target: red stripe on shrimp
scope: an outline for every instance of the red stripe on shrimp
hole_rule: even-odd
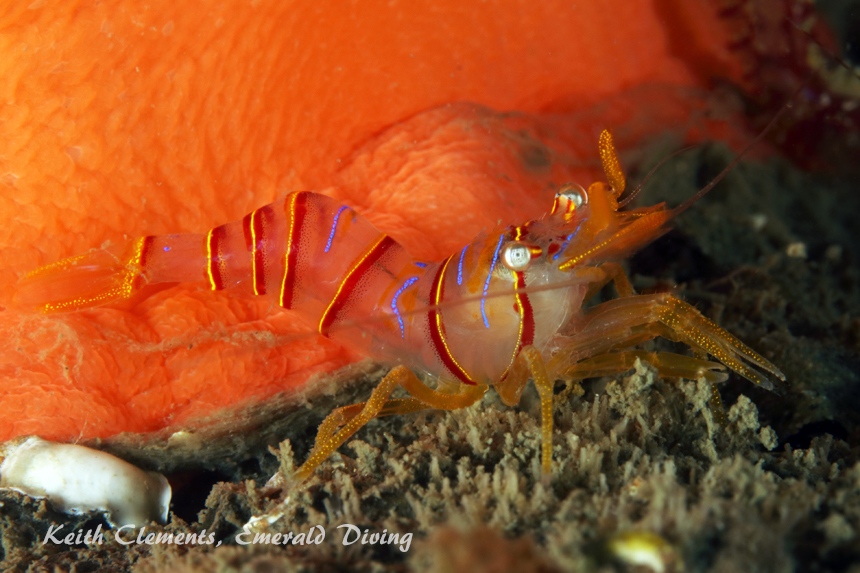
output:
[[[384,233],[366,252],[355,261],[341,283],[335,295],[321,318],[319,325],[319,332],[327,337],[332,326],[344,310],[351,294],[363,277],[389,249],[398,244]]]
[[[297,275],[297,268],[303,223],[307,213],[308,192],[297,192],[291,194],[287,197],[285,206],[289,221],[289,229],[286,243],[285,266],[280,295],[280,305],[284,308],[291,309],[293,304],[294,292]]]
[[[243,218],[242,223],[246,246],[252,257],[252,282],[254,294],[258,295],[262,295],[266,294],[265,258],[265,253],[263,249],[264,241],[263,234],[264,230],[263,219],[264,216],[263,211],[265,207],[254,211]]]
[[[453,255],[445,260],[434,278],[431,289],[430,301],[434,308],[427,313],[429,331],[436,354],[448,370],[463,383],[470,385],[477,385],[455,359],[447,343],[441,312],[438,307],[442,302],[444,297],[444,280],[447,268],[453,257]]]
[[[206,241],[207,269],[207,274],[210,284],[212,290],[222,290],[225,288],[223,275],[225,263],[221,251],[221,244],[226,236],[226,226],[222,225],[214,228],[208,232]]]
[[[134,257],[132,263],[136,263],[139,272],[133,273],[133,277],[130,286],[132,292],[141,289],[145,283],[145,271],[148,258],[156,237],[154,236],[144,236],[136,245]]]
[[[535,325],[533,308],[526,292],[524,292],[526,288],[525,271],[512,271],[515,278],[514,293],[515,301],[515,307],[520,317],[520,323],[518,333],[518,339],[509,365],[502,376],[502,381],[506,378],[512,367],[517,357],[523,348],[534,343]],[[514,241],[520,241],[525,237],[526,231],[525,226],[515,227],[513,235]]]

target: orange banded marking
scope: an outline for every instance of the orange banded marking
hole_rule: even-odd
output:
[[[438,307],[442,302],[444,295],[444,280],[447,268],[454,255],[445,260],[433,280],[430,295],[430,301],[434,308],[427,313],[429,332],[437,355],[449,371],[462,382],[469,385],[477,385],[454,358],[447,344],[441,312]]]
[[[220,249],[221,241],[226,237],[226,226],[220,226],[212,229],[208,232],[206,242],[207,254],[207,274],[210,284],[212,290],[223,290],[224,286],[223,273],[225,262],[222,257]]]
[[[329,305],[321,318],[319,325],[319,332],[328,337],[328,332],[345,307],[350,295],[362,278],[390,248],[398,244],[391,238],[384,233],[368,250],[355,261],[343,280]]]
[[[297,268],[302,228],[307,211],[308,192],[297,192],[289,195],[286,199],[285,207],[287,211],[289,220],[289,229],[286,242],[285,267],[279,300],[282,307],[288,309],[292,308],[297,274]]]

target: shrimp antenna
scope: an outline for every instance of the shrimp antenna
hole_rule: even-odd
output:
[[[788,111],[793,105],[795,99],[808,84],[812,76],[811,73],[792,95],[784,106],[774,116],[763,130],[709,183],[677,207],[671,210],[671,215],[670,220],[676,217],[688,209],[710,191],[736,167],[739,163],[750,151],[754,147],[771,131],[776,124]]]
[[[842,67],[850,72],[851,74],[860,79],[860,74],[857,69],[852,67],[836,54],[813,36],[809,31],[805,30],[799,25],[787,16],[784,17],[790,25],[806,36],[814,43],[832,60],[837,62]]]
[[[644,186],[661,166],[671,159],[687,151],[694,149],[694,146],[686,146],[686,147],[679,149],[663,159],[648,172],[642,180],[622,201],[618,202],[618,209],[622,208],[628,204],[637,196]]]

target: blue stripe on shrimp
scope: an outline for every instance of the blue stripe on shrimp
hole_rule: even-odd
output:
[[[565,250],[572,239],[578,232],[582,225],[581,221],[574,232],[566,237],[559,250],[554,256],[553,254],[552,260],[556,260]]]
[[[403,320],[398,307],[398,299],[402,292],[417,281],[419,277],[411,277],[397,290],[392,300],[391,307],[397,318],[401,333],[401,338],[405,337]]]
[[[481,300],[481,312],[486,329],[490,329],[489,324],[485,311],[485,298],[488,293],[489,286],[493,271],[497,263],[500,250],[505,237],[504,232],[500,237],[498,244],[497,244],[485,283],[483,291],[483,296]]]
[[[469,245],[468,245],[463,248],[461,253],[459,261],[458,268],[457,282],[458,286],[462,285],[462,276],[464,257]]]
[[[343,210],[347,209],[347,206],[341,206],[337,212],[334,218],[327,244],[324,251],[326,253],[328,253],[331,247],[334,236],[339,218]]]

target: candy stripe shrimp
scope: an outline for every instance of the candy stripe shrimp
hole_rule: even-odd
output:
[[[637,295],[618,261],[667,231],[669,222],[711,189],[715,181],[675,209],[662,204],[622,211],[636,191],[621,200],[626,183],[609,131],[602,132],[598,143],[607,183],[595,182],[586,189],[570,183],[557,191],[551,210],[543,217],[482,235],[439,263],[414,260],[398,242],[380,232],[354,210],[318,193],[294,192],[235,221],[199,234],[148,236],[134,241],[123,251],[97,250],[32,271],[18,284],[17,303],[48,313],[72,311],[127,299],[147,285],[180,281],[204,281],[213,289],[267,297],[273,304],[292,311],[319,333],[395,367],[382,379],[366,402],[337,409],[322,422],[310,455],[294,476],[297,483],[306,480],[322,462],[361,427],[375,417],[430,409],[453,410],[475,404],[492,385],[506,404],[516,405],[529,378],[533,379],[541,400],[542,473],[545,483],[551,476],[553,382],[557,379],[577,379],[625,372],[638,358],[652,364],[662,376],[725,381],[725,366],[762,387],[772,385],[759,369],[785,380],[778,368],[673,294]],[[664,352],[648,353],[633,347],[656,336],[686,343],[697,357]],[[619,297],[583,310],[583,305],[612,281]],[[433,390],[414,373],[420,372],[438,381]],[[408,398],[391,399],[398,385],[407,391]]]

